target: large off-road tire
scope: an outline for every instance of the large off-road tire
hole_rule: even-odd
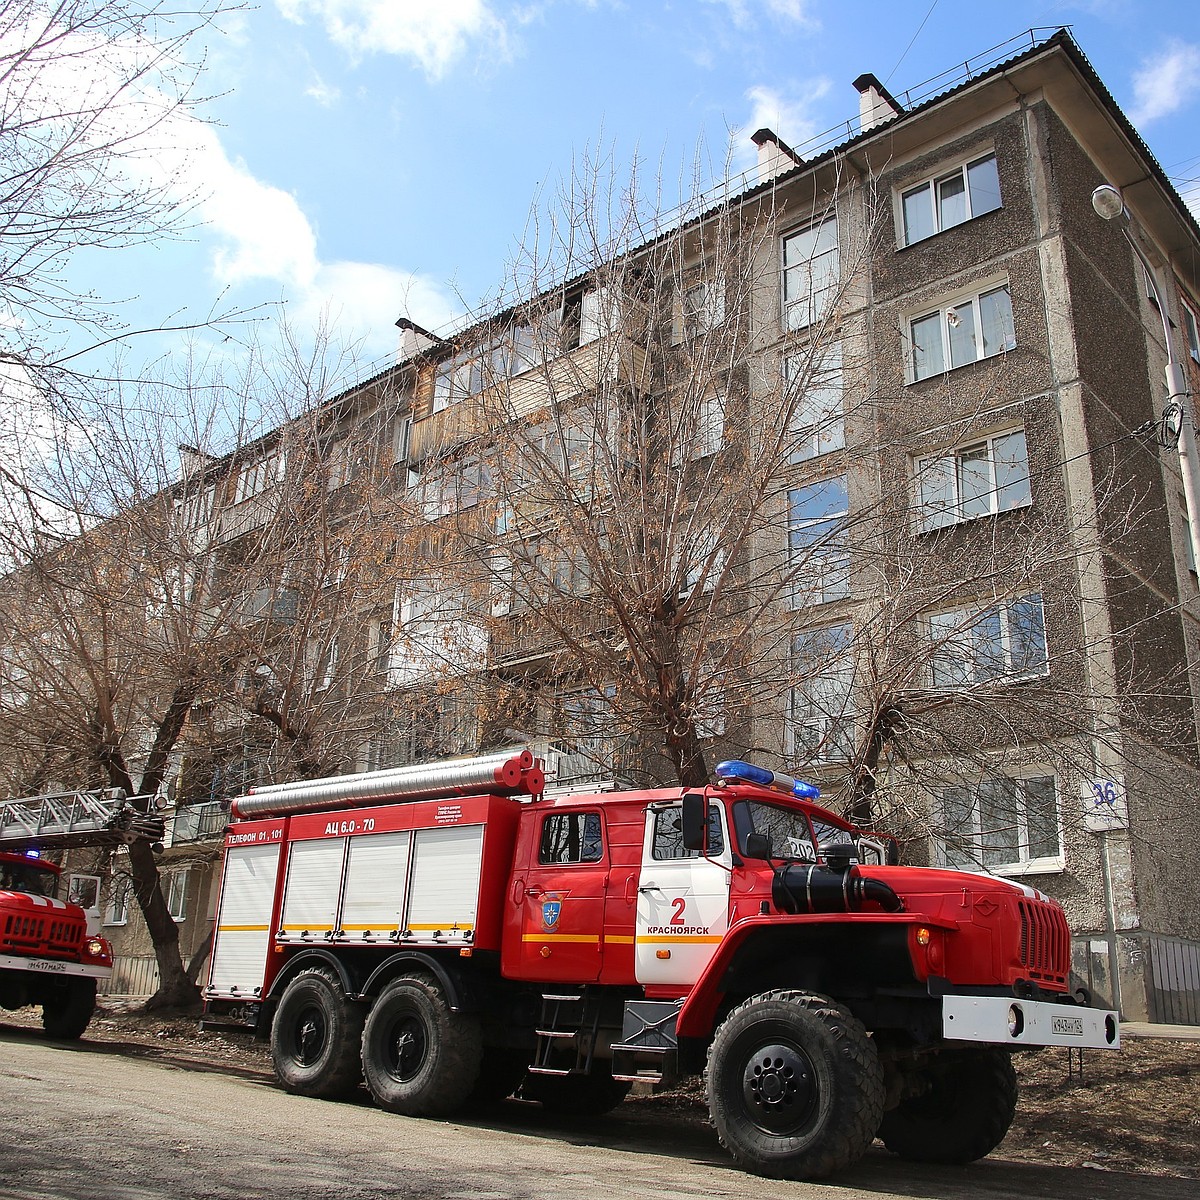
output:
[[[286,986],[275,1013],[271,1031],[271,1056],[276,1074],[288,1092],[311,1097],[334,1098],[349,1095],[356,1089],[362,1078],[359,1050],[365,1012],[363,1005],[348,998],[335,972],[329,968],[313,967],[301,972]]]
[[[415,1116],[447,1116],[467,1105],[479,1078],[482,1062],[482,1033],[477,1015],[452,1012],[440,989],[425,977],[403,976],[388,985],[370,1010],[362,1037],[362,1059],[366,1083],[377,1104],[388,1111]]]
[[[710,1114],[722,1144],[746,1170],[771,1177],[794,1179],[822,1178],[857,1161],[869,1147],[882,1116],[884,1099],[883,1075],[876,1049],[861,1023],[827,997],[782,989],[753,997],[733,1010],[718,1029],[709,1051],[705,1081]]]
[[[597,1074],[559,1076],[529,1075],[522,1089],[522,1098],[539,1102],[553,1113],[568,1116],[599,1116],[617,1107],[629,1093],[631,1086],[630,1082],[617,1080],[606,1074]]]
[[[927,1163],[962,1164],[984,1157],[1002,1141],[1014,1118],[1019,1088],[1009,1051],[992,1047],[985,1049],[947,1051],[919,1077],[925,1091],[902,1101],[899,1107],[886,1113],[877,1134],[890,1151],[907,1160]]]
[[[45,997],[42,1006],[42,1022],[44,1031],[49,1037],[65,1040],[76,1040],[80,1038],[89,1024],[95,1010],[96,981],[93,977],[66,977],[56,983]]]

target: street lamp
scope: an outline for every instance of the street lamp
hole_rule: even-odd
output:
[[[1175,352],[1165,295],[1160,290],[1155,269],[1131,232],[1132,218],[1124,204],[1120,190],[1109,183],[1103,183],[1092,192],[1092,205],[1098,216],[1109,221],[1118,220],[1123,235],[1143,267],[1162,321],[1167,358],[1165,373],[1168,396],[1161,420],[1163,432],[1171,437],[1160,439],[1164,445],[1174,443],[1178,452],[1188,521],[1193,570],[1200,572],[1200,529],[1197,518],[1200,507],[1194,469],[1196,458],[1194,435],[1195,425],[1188,394],[1184,369]]]

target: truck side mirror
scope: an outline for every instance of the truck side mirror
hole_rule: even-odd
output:
[[[684,849],[706,853],[708,847],[707,824],[707,804],[705,795],[696,793],[688,793],[683,796],[681,830]]]
[[[750,858],[766,860],[771,860],[771,840],[769,835],[758,832],[752,832],[746,835],[744,842],[744,853]]]

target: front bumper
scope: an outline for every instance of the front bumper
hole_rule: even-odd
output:
[[[66,960],[0,955],[0,970],[8,970],[35,973],[41,975],[90,977],[98,979],[108,979],[112,973],[112,966],[93,964],[86,964]]]
[[[942,1032],[947,1040],[998,1044],[1012,1046],[1061,1046],[1106,1049],[1120,1047],[1120,1021],[1115,1011],[1073,1005],[1000,996],[944,995],[942,999]]]

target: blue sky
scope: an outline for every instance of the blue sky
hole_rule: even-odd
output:
[[[858,115],[853,78],[871,70],[897,95],[1034,27],[1067,26],[1180,189],[1200,196],[1200,26],[1194,0],[1012,0],[996,6],[949,0],[281,0],[259,0],[259,7],[233,16],[209,40],[208,92],[223,94],[206,108],[209,124],[192,123],[178,134],[188,179],[202,189],[201,224],[184,240],[154,250],[86,255],[75,266],[76,281],[124,303],[118,311],[134,326],[207,311],[216,299],[243,305],[285,299],[295,325],[305,330],[324,312],[343,339],[360,341],[363,373],[394,351],[398,315],[437,329],[499,288],[535,197],[552,189],[580,154],[599,149],[621,165],[638,155],[674,189],[699,152],[708,172],[720,176],[728,153],[736,170],[754,161],[748,134],[766,124],[793,145]]]

